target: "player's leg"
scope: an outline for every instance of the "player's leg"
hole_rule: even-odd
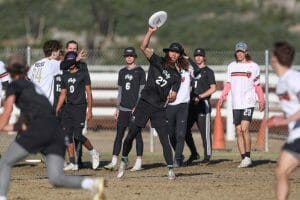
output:
[[[288,199],[289,187],[289,177],[291,174],[297,167],[300,163],[300,154],[295,155],[290,152],[283,150],[280,154],[277,165],[275,173],[276,175],[276,192],[277,200],[284,200]]]
[[[176,142],[177,144],[176,135],[176,116],[178,109],[178,105],[168,105],[166,109],[167,119],[168,117],[169,129],[169,136],[170,142],[174,151],[176,151]]]
[[[208,163],[210,160],[212,152],[211,133],[211,121],[210,114],[209,112],[205,114],[199,114],[198,117],[197,124],[200,131],[203,145],[204,153],[204,157],[203,162]]]
[[[241,123],[241,130],[243,137],[244,141],[245,155],[245,156],[250,158],[251,146],[251,137],[249,131],[250,122],[245,120],[242,120]]]
[[[142,164],[143,148],[143,140],[141,130],[139,130],[141,131],[137,134],[135,140],[136,138],[136,150],[137,156],[134,166],[131,170],[132,171],[137,171],[142,170]]]
[[[63,164],[64,160],[63,160],[62,156],[61,156],[54,154],[47,154],[46,157],[47,174],[48,174],[49,181],[52,185],[60,187],[73,188],[80,188],[89,190],[95,193],[96,193],[98,199],[104,199],[104,179],[102,178],[94,178],[79,176],[68,176],[64,175],[63,168]]]
[[[9,146],[4,154],[2,154],[2,158],[0,160],[0,197],[4,197],[2,198],[5,199],[7,195],[9,187],[9,183],[11,174],[11,168],[12,168],[14,164],[23,159],[29,154],[27,150],[25,149],[20,145],[17,142],[13,141]]]

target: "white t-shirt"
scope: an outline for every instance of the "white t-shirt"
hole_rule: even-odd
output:
[[[176,99],[174,102],[168,104],[171,105],[177,105],[183,103],[188,103],[190,100],[190,89],[191,75],[191,71],[181,70],[181,84],[177,94]]]
[[[1,105],[1,101],[4,97],[4,91],[2,91],[2,82],[10,81],[10,79],[9,75],[6,70],[5,68],[5,64],[1,61],[0,62],[0,107]]]
[[[43,58],[31,66],[29,72],[28,71],[28,76],[32,82],[33,82],[41,88],[45,95],[49,100],[52,105],[53,105],[54,99],[54,76],[60,73],[60,61],[55,60],[53,59]]]
[[[250,61],[246,63],[241,63],[234,61],[228,65],[227,78],[227,82],[231,83],[232,105],[233,109],[243,109],[255,107],[256,100],[255,85],[261,84],[260,83],[260,69],[258,65],[254,62]]]
[[[282,109],[286,115],[288,117],[294,114],[299,111],[300,111],[300,72],[297,71],[292,69],[289,69],[284,75],[280,77],[276,88],[276,93],[278,96],[280,101],[280,105]],[[295,139],[300,138],[300,120],[296,121],[293,121],[288,124],[289,130],[289,134],[287,140],[289,142],[293,142]]]

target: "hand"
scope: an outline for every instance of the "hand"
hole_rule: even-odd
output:
[[[131,112],[134,113],[136,107],[134,107]]]
[[[173,91],[171,92],[170,92],[167,98],[167,101],[170,103],[176,100],[177,93]]]
[[[79,53],[76,58],[76,61],[79,62],[81,60],[86,58],[86,53],[84,49],[82,49]]]
[[[199,98],[197,97],[195,97],[191,100],[195,103],[193,104],[198,104],[199,102]]]
[[[158,29],[158,27],[153,27],[149,26],[148,31],[149,32],[151,32],[152,33],[157,31]]]
[[[288,123],[287,119],[283,116],[272,116],[272,117],[268,119],[267,123],[268,127],[275,127],[284,126],[288,124]]]
[[[89,108],[86,114],[86,120],[88,121],[92,119],[92,113],[90,109]]]
[[[117,109],[114,114],[114,119],[117,120],[119,116],[119,110]]]
[[[265,107],[265,102],[261,102],[263,103],[259,103],[259,110],[260,112],[264,111]]]

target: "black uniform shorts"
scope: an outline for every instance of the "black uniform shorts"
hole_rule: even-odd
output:
[[[119,114],[117,121],[117,125],[123,127],[129,127],[130,122],[132,117],[132,111],[121,111],[120,109]]]
[[[245,109],[233,109],[233,122],[236,126],[241,124],[242,119],[243,120],[251,122],[252,120],[252,119],[254,108],[247,108]]]
[[[294,156],[300,161],[300,138],[297,139],[291,143],[287,143],[287,142],[285,143],[282,149],[284,151],[286,151],[290,153]]]
[[[31,121],[27,126],[27,130],[18,132],[16,138],[16,142],[19,144],[30,153],[37,153],[39,152],[45,155],[50,154],[55,154],[64,157],[66,145],[65,146],[64,137],[61,128],[58,121],[55,116],[51,117],[37,118]]]
[[[142,99],[140,99],[133,113],[131,120],[131,122],[135,124],[140,127],[144,128],[145,127],[148,120],[150,119],[152,128],[156,128],[166,126],[168,126],[168,122],[165,108],[159,108],[155,107],[151,104]]]

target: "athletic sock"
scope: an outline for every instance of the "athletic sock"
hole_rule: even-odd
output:
[[[167,165],[167,168],[170,169],[168,170],[173,169],[173,165]]]
[[[142,163],[142,159],[141,158],[137,158],[135,163],[134,167],[141,167]]]
[[[245,155],[245,156],[250,158],[250,152],[246,152]]]
[[[84,178],[82,182],[81,183],[81,188],[91,190],[94,182],[94,179],[88,178]]]
[[[71,163],[75,164],[75,157],[71,157],[69,158]]]
[[[114,155],[112,158],[112,162],[111,160],[112,165],[114,165],[114,167],[117,163],[118,157]]]
[[[241,154],[241,158],[244,159],[246,156],[246,154]]]

